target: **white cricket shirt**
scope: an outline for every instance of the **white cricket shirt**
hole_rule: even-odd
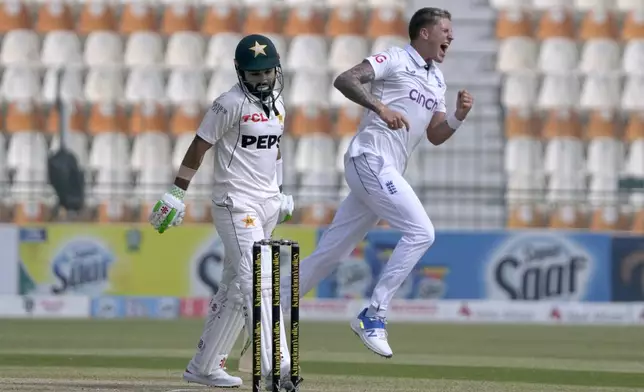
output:
[[[345,156],[354,157],[368,152],[382,157],[389,163],[395,166],[402,175],[405,171],[408,158],[421,140],[426,137],[426,130],[435,112],[446,112],[445,98],[446,86],[442,73],[434,63],[426,70],[427,63],[412,46],[408,45],[404,48],[395,47],[366,58],[375,70],[375,78],[371,83],[371,92],[392,110],[402,113],[410,123],[410,129],[391,130],[377,114],[370,110],[366,110],[363,116],[357,133],[351,141]]]
[[[222,202],[227,197],[255,201],[261,201],[275,196],[280,193],[276,175],[276,165],[279,143],[284,130],[285,111],[282,98],[278,98],[276,104],[277,114],[272,109],[267,116],[259,103],[251,102],[238,84],[218,97],[205,115],[196,134],[214,146],[214,182],[213,201]]]

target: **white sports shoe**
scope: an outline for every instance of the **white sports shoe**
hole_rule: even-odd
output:
[[[366,317],[367,308],[365,308],[357,317],[351,321],[351,327],[355,334],[360,337],[366,347],[375,353],[386,358],[391,358],[393,353],[388,343],[387,337],[387,333],[384,319],[380,317]]]
[[[183,374],[183,379],[190,383],[195,383],[207,386],[223,388],[239,388],[243,383],[242,379],[238,377],[229,375],[222,369],[218,369],[208,376],[204,376],[191,373],[190,371],[186,369]]]

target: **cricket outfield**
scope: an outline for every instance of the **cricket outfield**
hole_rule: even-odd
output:
[[[481,392],[586,391],[644,391],[644,335],[640,327],[514,326],[487,325],[389,324],[389,338],[395,357],[387,361],[370,353],[353,334],[346,323],[303,323],[301,329],[302,391],[383,391],[428,392],[471,391]],[[0,391],[98,391],[102,392],[141,391],[161,392],[197,391],[205,388],[182,382],[181,374],[192,354],[202,327],[202,320],[81,320],[77,321],[49,320],[6,320],[0,320]],[[240,347],[238,343],[226,367],[235,374]],[[242,390],[250,390],[249,375],[245,375]]]

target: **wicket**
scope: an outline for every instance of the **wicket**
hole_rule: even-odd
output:
[[[253,302],[252,321],[253,363],[252,367],[253,381],[253,392],[259,392],[261,384],[261,279],[262,247],[269,246],[271,251],[272,293],[272,323],[271,327],[272,333],[272,392],[279,392],[281,388],[280,312],[281,304],[280,281],[281,255],[281,246],[290,246],[291,284],[290,335],[291,351],[290,377],[293,389],[297,391],[300,380],[299,367],[299,270],[300,252],[299,245],[296,241],[284,240],[262,240],[254,242],[253,247]]]

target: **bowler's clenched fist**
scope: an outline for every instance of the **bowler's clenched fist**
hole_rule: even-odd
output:
[[[463,121],[465,119],[472,107],[474,102],[474,99],[470,93],[466,90],[461,90],[458,92],[455,116],[459,121]]]

